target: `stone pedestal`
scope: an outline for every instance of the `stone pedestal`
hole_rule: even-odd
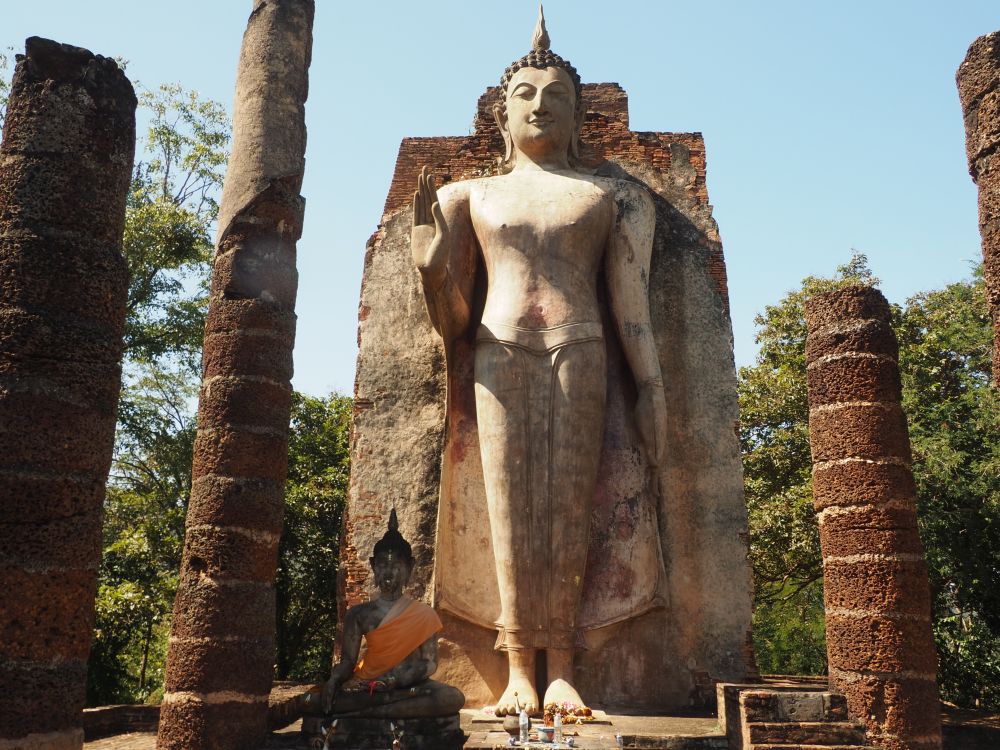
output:
[[[335,733],[328,738],[326,746],[329,750],[384,750],[391,748],[393,739],[392,726],[406,750],[461,750],[465,741],[465,735],[460,726],[459,713],[452,716],[414,719],[374,719],[348,716],[339,719]],[[302,736],[309,747],[318,750],[324,749],[323,740],[331,720],[316,716],[305,716],[302,723]]]

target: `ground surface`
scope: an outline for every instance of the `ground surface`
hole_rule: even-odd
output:
[[[611,724],[591,725],[578,728],[577,746],[583,750],[603,750],[617,747],[613,738],[617,732],[629,738],[658,738],[664,741],[657,745],[637,743],[641,747],[669,747],[681,750],[688,747],[711,748],[717,744],[724,747],[715,717],[657,717],[610,715]],[[946,707],[943,714],[945,729],[945,750],[970,750],[1000,747],[1000,716]],[[506,735],[500,732],[500,724],[481,721],[484,717],[478,711],[464,710],[462,714],[462,726],[469,738],[465,746],[467,750],[482,750],[505,746]],[[85,743],[84,750],[155,750],[156,732],[140,732],[120,735]],[[298,721],[273,734],[263,750],[303,750],[307,747],[300,739]]]

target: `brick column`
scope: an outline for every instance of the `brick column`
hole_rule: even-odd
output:
[[[101,552],[101,511],[111,458],[121,377],[122,342],[127,294],[127,275],[122,249],[125,206],[134,153],[136,99],[131,85],[115,62],[85,50],[32,36],[18,60],[11,87],[0,155],[0,748],[80,748],[86,668],[92,634],[97,571]]]
[[[831,687],[847,695],[852,718],[865,721],[872,743],[886,750],[925,750],[941,747],[939,700],[936,681],[937,656],[931,630],[928,575],[917,527],[908,430],[900,402],[901,390],[897,361],[898,345],[890,324],[890,308],[880,292],[870,287],[854,286],[815,296],[807,305],[807,375],[815,509],[818,513],[823,560],[828,660]]]
[[[966,147],[970,173],[979,188],[979,223],[981,235],[987,301],[994,328],[994,343],[992,369],[994,386],[1000,385],[1000,32],[994,32],[978,39],[971,45],[965,59],[958,69],[956,77],[966,130]]]
[[[194,451],[192,494],[189,505],[179,586],[175,601],[157,748],[175,750],[254,749],[262,745],[268,733],[267,714],[275,654],[275,578],[286,476],[297,280],[295,247],[302,230],[304,199],[299,195],[304,169],[305,133],[304,115],[314,7],[312,0],[255,0],[243,41],[236,85],[233,149],[224,185],[203,356],[203,374]]]

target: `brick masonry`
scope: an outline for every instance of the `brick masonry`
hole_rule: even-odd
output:
[[[205,336],[192,485],[178,591],[175,600],[157,747],[163,750],[222,750],[260,746],[268,733],[268,697],[272,683],[275,640],[275,577],[286,478],[297,279],[295,253],[303,222],[304,200],[300,195],[305,147],[304,104],[307,94],[314,6],[312,0],[258,0],[251,14],[242,48],[237,81],[233,147],[224,187]]]
[[[0,501],[0,672],[0,748],[22,739],[33,748],[80,747],[87,661],[93,627],[97,569],[100,559],[102,502],[111,459],[121,375],[122,342],[127,294],[127,273],[122,250],[125,204],[134,156],[136,99],[131,85],[115,62],[82,49],[32,36],[18,59],[11,88],[0,154]]]
[[[940,713],[936,676],[937,657],[931,630],[928,574],[918,533],[907,424],[901,405],[897,342],[891,329],[890,308],[880,292],[870,287],[853,286],[816,296],[807,303],[807,377],[815,507],[818,512],[824,571],[827,646],[831,687],[846,694],[852,717],[865,721],[872,742],[885,750],[924,750],[941,747]]]
[[[988,305],[994,328],[994,343],[992,368],[994,386],[1000,384],[1000,30],[978,38],[970,47],[966,57],[958,69],[956,77],[965,124],[967,157],[971,176],[979,188],[978,208]]]

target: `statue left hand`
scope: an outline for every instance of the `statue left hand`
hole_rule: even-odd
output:
[[[663,459],[665,443],[667,420],[667,412],[666,401],[662,383],[657,380],[644,383],[640,385],[635,410],[635,419],[649,465],[653,467],[658,467]]]

